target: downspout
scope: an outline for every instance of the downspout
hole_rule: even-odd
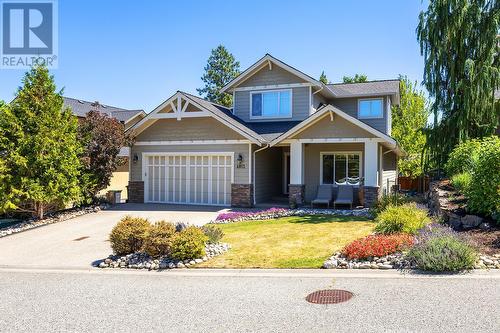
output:
[[[253,189],[253,202],[254,206],[256,205],[256,201],[255,182],[256,177],[255,173],[256,157],[256,153],[264,150],[270,147],[270,145],[268,144],[263,147],[254,151],[253,153],[252,164],[253,177],[252,181]]]

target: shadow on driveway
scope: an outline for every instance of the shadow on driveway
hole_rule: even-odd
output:
[[[183,212],[217,212],[228,208],[229,207],[217,206],[208,206],[194,205],[172,204],[140,203],[126,203],[122,204],[117,204],[112,206],[107,210],[114,211],[128,211],[126,212],[135,211],[165,211],[176,212],[174,211]]]

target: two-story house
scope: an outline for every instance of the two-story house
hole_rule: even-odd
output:
[[[343,184],[350,184],[364,193],[364,204],[370,207],[382,193],[389,191],[397,176],[397,157],[403,153],[391,135],[391,105],[399,103],[399,80],[393,80],[348,84],[324,84],[277,59],[267,54],[224,87],[222,91],[233,95],[233,108],[227,108],[186,93],[178,91],[129,130],[136,140],[130,152],[129,202],[175,203],[209,205],[251,206],[267,202],[278,195],[287,195],[299,204],[313,200],[320,184],[328,184],[335,188]]]

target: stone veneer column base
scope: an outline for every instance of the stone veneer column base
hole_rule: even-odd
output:
[[[128,194],[128,202],[133,203],[144,203],[144,182],[142,181],[129,181],[127,188]]]
[[[294,202],[297,206],[303,205],[304,204],[305,196],[305,185],[303,184],[289,184],[289,204],[291,207]]]
[[[247,208],[253,206],[253,184],[231,184],[231,207],[242,207]]]
[[[379,187],[365,186],[363,186],[364,205],[364,207],[368,207],[369,208],[374,206],[377,202],[379,198]]]

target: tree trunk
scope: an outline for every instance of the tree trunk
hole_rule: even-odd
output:
[[[35,203],[36,214],[38,219],[43,219],[44,215],[44,204],[40,202],[39,203]]]

